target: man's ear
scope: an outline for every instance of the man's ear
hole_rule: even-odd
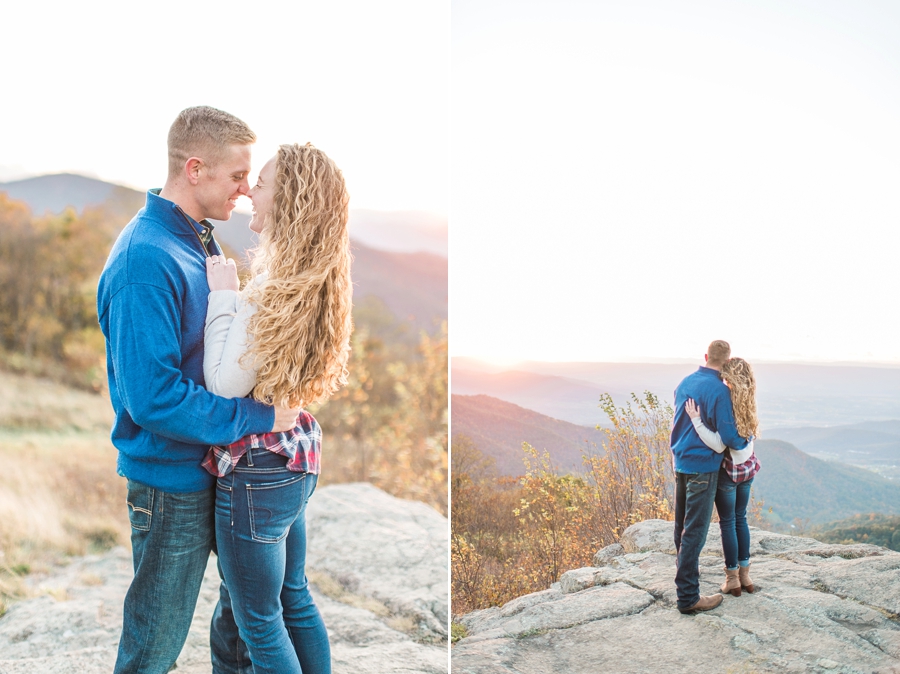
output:
[[[704,361],[708,363],[708,354],[704,354]]]
[[[184,168],[184,172],[187,179],[191,185],[197,185],[199,181],[199,175],[204,165],[202,160],[197,157],[191,157],[186,162]]]

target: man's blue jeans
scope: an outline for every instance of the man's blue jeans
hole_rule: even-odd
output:
[[[700,473],[694,474],[676,473],[675,514],[674,540],[677,553],[677,566],[675,580],[677,595],[677,605],[679,609],[688,608],[696,604],[700,597],[699,586],[699,557],[706,540],[716,493],[718,471],[710,473]]]
[[[247,645],[255,674],[331,674],[330,646],[325,625],[309,591],[305,570],[306,550],[305,507],[316,486],[317,475],[286,470],[286,458],[264,449],[251,450],[240,461],[233,472],[218,479],[215,512],[216,532],[220,564],[230,594],[235,620],[242,638]]]
[[[127,500],[132,530],[133,561],[135,574],[125,598],[123,626],[114,674],[165,674],[173,667],[187,638],[209,555],[214,543],[214,488],[188,494],[165,492],[128,479]],[[232,651],[240,650],[233,619],[227,613],[219,623],[226,633],[218,636],[221,642],[230,641]],[[243,674],[238,667],[220,670],[224,674]]]
[[[726,568],[732,570],[749,564],[750,554],[750,535],[746,517],[746,511],[750,497],[752,479],[739,483],[735,483],[727,472],[722,469],[718,482],[715,503],[720,522],[720,528]]]

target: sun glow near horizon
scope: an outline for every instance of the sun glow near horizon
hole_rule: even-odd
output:
[[[466,363],[473,362],[480,366],[501,371],[514,371],[529,363],[563,364],[574,363],[596,364],[703,365],[703,353],[689,357],[665,357],[633,356],[601,358],[510,358],[468,354],[455,354],[451,356],[451,364],[466,370]],[[778,365],[797,365],[847,367],[867,367],[893,369],[900,369],[900,361],[858,360],[839,360],[788,358],[769,358],[743,353],[733,353],[755,364]]]

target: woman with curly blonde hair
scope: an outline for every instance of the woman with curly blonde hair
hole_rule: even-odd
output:
[[[206,261],[210,293],[206,326],[204,368],[207,389],[224,397],[252,396],[258,400],[296,409],[325,399],[346,382],[351,326],[350,252],[347,228],[349,199],[342,174],[332,160],[311,145],[285,145],[262,167],[256,186],[248,193],[254,205],[249,228],[261,235],[252,266],[252,279],[241,293],[234,262],[215,255]],[[326,674],[331,672],[330,648],[323,620],[310,594],[305,573],[306,540],[305,507],[316,486],[322,433],[313,416],[300,409],[294,431],[246,437],[227,447],[211,447],[203,465],[218,478],[216,504],[216,541],[224,582],[214,621],[232,609],[241,639],[246,643],[255,674]],[[213,644],[213,663],[223,645]]]
[[[718,432],[713,432],[704,425],[700,418],[699,409],[692,399],[686,403],[686,410],[703,442],[716,452],[725,454],[719,474],[715,503],[719,519],[725,563],[726,580],[721,587],[721,592],[739,596],[743,588],[751,594],[755,589],[749,575],[750,557],[750,538],[746,515],[753,479],[760,469],[760,464],[754,452],[753,441],[758,435],[758,422],[756,402],[756,383],[751,365],[741,358],[731,358],[726,361],[721,370],[722,379],[729,388],[737,431],[748,443],[744,450],[736,450],[725,446]]]

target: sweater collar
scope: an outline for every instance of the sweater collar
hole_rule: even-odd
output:
[[[175,233],[189,234],[187,227],[191,227],[207,246],[215,226],[206,218],[198,222],[191,217],[179,206],[173,202],[160,196],[161,188],[153,188],[147,192],[146,211],[151,216],[156,216]]]
[[[721,380],[721,373],[717,370],[703,366],[698,367],[698,373],[702,374],[706,376],[712,376],[720,380]]]

